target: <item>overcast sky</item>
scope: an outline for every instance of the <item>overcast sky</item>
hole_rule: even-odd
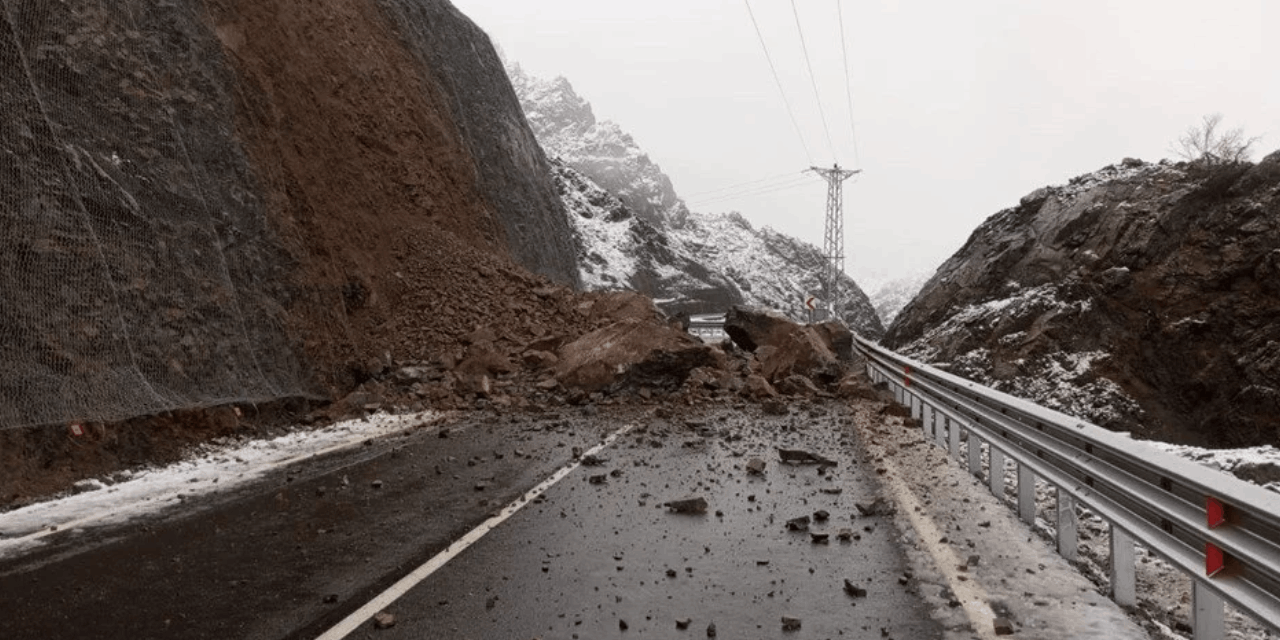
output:
[[[1133,156],[1151,161],[1170,156],[1173,140],[1207,113],[1222,112],[1226,125],[1264,136],[1255,160],[1280,147],[1280,1],[1272,0],[843,0],[796,0],[799,28],[790,0],[749,0],[784,89],[779,92],[744,0],[453,0],[515,61],[536,77],[566,76],[600,118],[618,122],[665,172],[694,211],[741,211],[754,225],[765,225],[822,246],[826,188],[816,176],[791,189],[769,192],[770,185],[790,186],[810,164],[863,169],[863,173],[845,184],[846,270],[865,284],[934,268],[959,248],[978,223],[1031,191]],[[848,53],[848,85],[845,72],[840,14]],[[808,50],[815,78],[809,77],[800,33]],[[783,95],[800,127],[793,126]]]

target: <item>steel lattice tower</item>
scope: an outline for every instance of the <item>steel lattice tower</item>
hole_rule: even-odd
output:
[[[827,181],[828,187],[824,241],[824,256],[827,262],[821,276],[824,297],[829,305],[832,316],[839,321],[842,317],[843,303],[839,290],[840,276],[844,271],[844,245],[842,187],[844,181],[861,171],[842,169],[836,163],[830,170],[811,166],[811,170]]]

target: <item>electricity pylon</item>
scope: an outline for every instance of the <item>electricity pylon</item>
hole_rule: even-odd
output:
[[[844,181],[862,171],[842,169],[835,163],[833,168],[825,169],[814,166],[809,168],[828,182],[828,189],[824,242],[824,249],[826,264],[821,278],[824,298],[828,301],[833,318],[842,321],[843,301],[839,290],[840,278],[844,271],[844,247],[842,185]]]

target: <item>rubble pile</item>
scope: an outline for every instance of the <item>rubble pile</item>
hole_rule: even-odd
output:
[[[866,391],[853,377],[852,333],[838,324],[800,325],[771,312],[734,306],[725,327],[734,341],[708,345],[687,333],[655,307],[650,298],[627,292],[575,294],[562,287],[548,286],[538,290],[545,318],[527,304],[529,325],[482,323],[437,348],[440,357],[402,362],[390,358],[366,364],[366,379],[351,393],[318,415],[330,418],[384,409],[478,409],[495,408],[538,412],[565,405],[638,403],[685,404],[746,399],[764,405],[765,411],[784,412],[790,398],[850,398]]]

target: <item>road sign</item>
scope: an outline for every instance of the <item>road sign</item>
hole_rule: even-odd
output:
[[[810,310],[817,310],[815,305],[816,301],[816,297],[812,296],[806,297],[805,306]]]

